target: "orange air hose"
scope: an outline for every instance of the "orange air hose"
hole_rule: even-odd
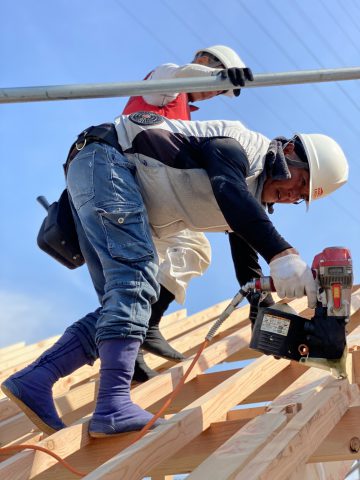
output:
[[[166,410],[170,405],[174,399],[182,389],[187,378],[197,362],[201,354],[208,344],[209,340],[205,339],[199,348],[196,354],[189,367],[185,373],[180,379],[178,383],[169,398],[165,401],[163,405],[160,409],[152,418],[142,429],[139,434],[132,443],[132,444],[136,442],[141,439],[159,418]]]
[[[84,477],[88,474],[81,472],[77,470],[59,456],[47,448],[36,445],[30,444],[17,444],[19,445],[14,445],[0,448],[0,453],[10,453],[16,451],[22,451],[28,449],[37,450],[47,454],[51,456],[57,460],[57,461],[71,472],[80,477]]]

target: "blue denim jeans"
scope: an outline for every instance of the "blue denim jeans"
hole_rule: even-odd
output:
[[[159,285],[156,279],[158,267],[157,258],[151,236],[146,210],[135,176],[135,166],[114,148],[102,143],[92,143],[79,152],[70,164],[67,175],[67,186],[82,253],[84,257],[101,306],[94,312],[90,313],[67,329],[78,335],[87,354],[93,358],[97,358],[97,346],[101,340],[130,337],[138,339],[142,342],[145,337],[151,312],[151,303],[156,302],[159,292]]]

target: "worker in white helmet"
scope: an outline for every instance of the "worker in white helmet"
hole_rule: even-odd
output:
[[[161,286],[159,299],[152,307],[152,314],[150,318],[148,331],[142,348],[154,354],[175,362],[182,361],[185,357],[173,348],[162,335],[159,326],[162,317],[170,304],[174,299],[182,305],[185,301],[186,290],[191,279],[203,275],[211,262],[211,249],[210,244],[203,232],[196,232],[186,229],[164,239],[154,238],[160,264],[158,279]],[[253,81],[252,73],[233,49],[223,45],[216,45],[196,51],[192,62],[182,66],[172,63],[163,64],[157,67],[146,76],[146,80],[160,80],[174,78],[220,75],[224,78],[229,78],[235,86],[240,87],[244,86],[245,81]],[[122,113],[129,114],[141,111],[151,111],[171,119],[190,120],[192,111],[199,110],[191,103],[209,99],[221,94],[234,98],[240,94],[240,88],[234,90],[184,93],[150,94],[130,97]],[[154,377],[158,373],[148,367],[143,357],[142,349],[140,349],[136,363],[133,380],[142,382]],[[269,305],[273,303],[270,294],[267,300],[263,300],[263,305]],[[236,270],[241,272],[241,279],[244,276],[242,262]],[[237,244],[232,247],[235,251],[245,249]],[[258,269],[257,276],[261,275]]]
[[[262,134],[248,129],[238,121],[214,121],[202,122],[170,120],[153,112],[137,112],[127,116],[120,116],[111,124],[87,128],[72,146],[66,164],[67,186],[80,246],[101,304],[100,309],[71,325],[57,342],[29,366],[8,378],[1,387],[5,394],[16,402],[38,427],[48,434],[65,427],[58,415],[52,396],[52,386],[61,377],[68,375],[81,366],[100,357],[100,379],[95,411],[90,422],[89,432],[92,437],[107,437],[142,428],[152,419],[153,415],[132,402],[130,395],[131,381],[138,351],[147,331],[151,304],[159,295],[157,258],[152,236],[161,239],[187,228],[192,231],[231,232],[248,243],[269,265],[278,296],[292,298],[307,295],[309,308],[314,308],[317,300],[316,286],[311,270],[295,248],[279,234],[265,211],[275,203],[296,203],[303,200],[308,204],[333,192],[348,180],[348,165],[345,155],[334,139],[322,134],[296,134],[290,139],[278,137],[271,141]]]
[[[240,95],[240,87],[244,86],[246,81],[253,81],[252,71],[248,68],[234,50],[226,46],[220,45],[216,45],[211,47],[202,49],[197,51],[192,62],[182,66],[172,63],[163,64],[157,67],[144,78],[147,80],[161,80],[166,79],[195,77],[219,75],[230,80],[236,88],[231,90],[202,92],[184,93],[149,94],[142,96],[134,96],[129,99],[123,111],[123,114],[130,114],[139,111],[152,111],[171,119],[191,120],[191,112],[198,110],[198,108],[188,104],[198,101],[209,99],[220,94],[232,97]]]

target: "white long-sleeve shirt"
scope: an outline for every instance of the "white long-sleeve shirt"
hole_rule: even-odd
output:
[[[160,80],[178,78],[201,77],[217,75],[222,70],[208,67],[204,65],[191,63],[181,66],[171,63],[167,63],[162,65],[161,65],[154,69],[147,78],[147,80]],[[144,100],[151,105],[163,106],[174,100],[180,93],[167,93],[163,94],[157,93],[153,94],[143,95]]]

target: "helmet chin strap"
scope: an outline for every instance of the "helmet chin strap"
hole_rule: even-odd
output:
[[[294,139],[288,140],[284,137],[277,137],[271,141],[266,156],[265,164],[269,177],[280,180],[285,179],[291,179],[291,173],[288,167],[291,166],[295,168],[310,170],[307,160],[302,160],[295,151],[292,155],[297,157],[293,159],[283,152],[285,147],[288,143],[295,143]],[[275,203],[266,203],[265,205],[269,214],[274,214],[274,207]]]

